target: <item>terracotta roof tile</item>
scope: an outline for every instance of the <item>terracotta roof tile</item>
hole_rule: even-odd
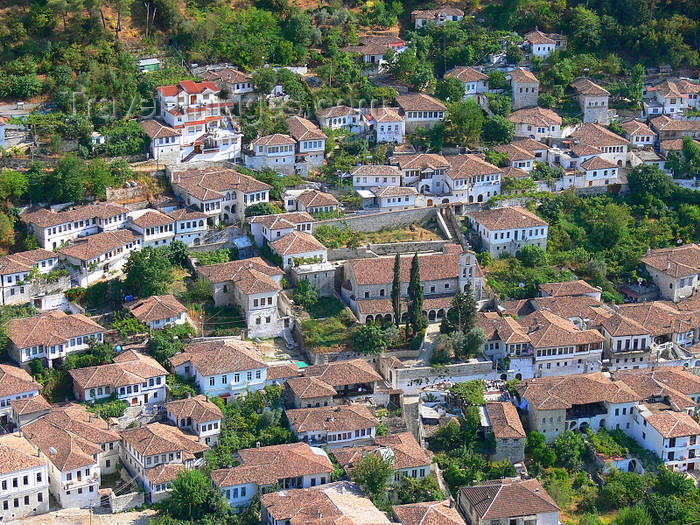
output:
[[[135,218],[131,217],[131,221],[134,225],[145,228],[155,227],[174,223],[174,219],[166,214],[155,210],[149,210]]]
[[[0,397],[14,396],[35,391],[39,391],[43,388],[36,382],[28,372],[21,368],[6,364],[0,364]]]
[[[114,363],[75,369],[69,371],[74,383],[85,389],[109,386],[114,390],[122,386],[137,385],[151,378],[167,376],[168,372],[152,357],[133,351],[128,351],[116,356]]]
[[[51,411],[51,406],[42,395],[35,395],[35,396],[24,398],[11,400],[10,404],[16,414],[21,416],[23,415],[32,414],[43,411]]]
[[[587,78],[580,78],[573,81],[569,86],[578,94],[589,96],[608,96],[611,94],[609,92],[597,84],[593,82]]]
[[[518,67],[517,67],[512,70],[506,74],[515,82],[520,83],[539,83],[537,78],[531,71]]]
[[[399,108],[389,107],[380,107],[376,108],[371,108],[368,113],[374,121],[378,123],[387,122],[400,122],[404,120],[404,117],[400,115]]]
[[[130,210],[120,205],[108,202],[102,202],[80,206],[57,212],[44,208],[22,214],[20,217],[22,221],[28,224],[34,224],[41,228],[53,227],[62,224],[83,220],[91,220],[95,218],[105,219],[128,214]]]
[[[287,410],[286,414],[290,425],[297,434],[323,431],[328,432],[351,431],[371,428],[376,426],[378,422],[365,405],[343,405],[335,407],[319,407]]]
[[[311,140],[323,140],[327,138],[317,125],[307,119],[297,116],[293,116],[286,119],[290,135],[298,141]]]
[[[270,265],[260,257],[256,257],[247,259],[198,267],[197,272],[214,283],[232,282],[247,294],[280,291],[282,287],[271,277],[281,277],[285,273],[278,268]]]
[[[321,251],[327,251],[326,247],[317,240],[311,234],[295,230],[290,233],[270,243],[269,246],[277,253],[282,256],[287,255],[296,255],[306,253]]]
[[[397,104],[404,112],[409,111],[446,111],[446,106],[435,98],[423,93],[414,93],[412,94],[400,95],[397,99]]]
[[[282,229],[291,228],[298,224],[314,222],[314,220],[312,216],[306,212],[291,212],[287,213],[269,215],[254,216],[247,219],[250,224],[257,223],[261,224],[269,230]]]
[[[12,319],[8,325],[9,338],[18,349],[22,349],[34,346],[47,345],[67,344],[71,338],[105,332],[104,328],[83,314],[67,314],[60,310],[42,313],[33,317]]]
[[[205,396],[200,394],[190,398],[171,401],[165,405],[166,410],[177,419],[189,418],[198,423],[203,423],[223,419],[223,414],[220,408]]]
[[[251,147],[258,146],[270,146],[285,145],[296,144],[296,141],[290,136],[277,133],[261,137],[251,142]]]
[[[581,168],[586,171],[605,169],[612,169],[617,168],[616,164],[601,157],[595,156],[585,161],[581,164]]]
[[[439,501],[425,502],[412,504],[396,505],[393,508],[393,512],[396,518],[400,521],[401,525],[465,525],[464,521],[457,510],[447,500]]]
[[[53,252],[39,248],[34,250],[20,252],[0,257],[0,275],[7,275],[17,273],[31,272],[32,268],[37,268],[39,262],[57,258],[57,255]]]
[[[167,137],[180,137],[182,132],[155,119],[139,120],[139,124],[142,129],[151,139],[155,139]]]
[[[491,231],[547,226],[549,224],[530,211],[520,206],[512,206],[514,207],[497,208],[486,210],[469,212],[465,214],[480,225]]]
[[[326,474],[330,475],[333,470],[333,466],[326,453],[319,448],[312,447],[305,443],[298,443],[277,445],[239,450],[238,454],[241,460],[241,465],[231,468],[212,470],[211,475],[212,479],[217,487],[221,488],[253,483],[259,486],[273,485],[284,479],[313,475]]]
[[[629,141],[598,124],[592,123],[585,123],[571,134],[571,138],[576,140],[585,145],[601,148],[606,146],[629,145]]]
[[[262,359],[262,355],[253,344],[245,341],[232,340],[213,341],[193,343],[187,346],[184,352],[171,357],[171,363],[175,367],[188,362],[203,376],[245,371],[266,368],[266,365]]]
[[[377,165],[367,164],[356,167],[350,173],[352,177],[359,176],[392,176],[397,177],[401,175],[401,173],[397,166],[389,165]]]
[[[485,520],[510,518],[548,513],[559,512],[559,508],[542,486],[537,479],[522,480],[508,479],[490,481],[479,485],[464,487],[460,489],[460,501],[462,497],[474,508],[480,519]]]
[[[210,449],[207,445],[198,442],[196,436],[185,434],[176,427],[159,423],[151,423],[142,427],[128,429],[121,432],[122,439],[141,455],[146,456],[180,451],[184,453],[184,459],[193,458],[196,454],[200,454]]]
[[[693,244],[688,244],[680,247],[652,250],[640,259],[644,264],[658,271],[669,275],[672,277],[688,277],[700,273],[700,246]]]
[[[471,82],[485,81],[489,78],[487,75],[471,67],[465,66],[459,66],[445,73],[446,78],[454,77],[464,83]]]
[[[286,384],[295,396],[301,400],[325,397],[332,397],[337,395],[337,391],[331,386],[324,381],[316,377],[294,377],[287,379]]]
[[[358,384],[382,381],[381,377],[368,362],[363,359],[355,359],[351,360],[343,360],[325,364],[307,366],[302,372],[304,377],[315,377],[323,381],[333,387],[338,387],[351,384]]]
[[[462,179],[468,179],[480,176],[502,174],[503,169],[496,166],[488,162],[484,159],[477,155],[471,154],[464,155],[452,155],[445,157],[449,164],[449,168],[446,175],[453,180]]]
[[[187,308],[172,295],[169,294],[160,296],[151,296],[137,301],[128,305],[131,314],[143,323],[152,322],[175,317],[179,317],[183,313],[187,312]]]
[[[135,244],[141,237],[131,230],[117,230],[115,231],[107,231],[84,237],[73,240],[70,244],[57,250],[58,253],[83,261],[89,261],[109,252],[124,247],[129,244]]]
[[[520,439],[525,437],[526,435],[516,408],[511,402],[490,402],[486,404],[486,410],[495,437],[499,439]]]
[[[656,134],[646,123],[636,120],[632,120],[622,124],[621,127],[629,137],[636,136],[650,136],[654,137]]]
[[[562,118],[557,113],[550,109],[538,107],[521,109],[513,112],[507,117],[507,120],[512,123],[521,124],[528,124],[541,127],[548,127],[554,125],[562,125]]]
[[[577,280],[540,284],[539,289],[547,296],[571,296],[582,295],[602,292],[597,288],[592,286],[582,279]]]
[[[210,168],[212,169],[176,171],[172,173],[173,185],[180,188],[200,201],[215,200],[223,198],[226,193],[237,190],[245,194],[269,190],[271,186],[252,177],[227,168],[223,169]]]
[[[297,198],[297,202],[301,203],[306,209],[311,209],[319,207],[332,206],[337,206],[341,203],[331,194],[326,192],[322,192],[318,190],[310,190],[300,194]]]
[[[665,438],[674,438],[700,435],[700,425],[689,415],[685,412],[677,412],[669,410],[664,410],[647,415],[643,415],[647,422],[653,427]]]
[[[536,30],[529,32],[524,35],[524,39],[534,45],[537,44],[549,44],[554,45],[556,42],[545,34],[540,31],[536,29]]]

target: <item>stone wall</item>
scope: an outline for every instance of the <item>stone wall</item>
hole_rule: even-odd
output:
[[[139,185],[135,187],[117,188],[106,188],[106,197],[108,201],[115,201],[119,202],[126,201],[137,201],[146,200],[148,197],[149,191],[147,186],[143,185]]]
[[[116,513],[126,511],[138,507],[143,506],[145,502],[145,494],[142,492],[131,492],[123,495],[117,496],[112,492],[110,492],[110,506],[112,513]]]
[[[463,382],[478,379],[494,379],[493,367],[491,361],[473,359],[466,363],[462,363],[436,367],[414,367],[393,369],[392,388],[400,388],[404,390],[404,394],[409,395],[417,394],[419,388],[446,381]]]
[[[370,251],[365,247],[360,247],[356,248],[348,248],[328,249],[327,258],[329,262],[362,258],[372,258],[377,257],[377,254]]]
[[[393,255],[398,252],[402,254],[406,253],[425,252],[441,252],[444,246],[450,242],[446,240],[441,240],[437,241],[425,241],[373,244],[368,245],[369,250],[377,255]]]
[[[316,221],[312,224],[313,230],[321,225],[328,225],[341,226],[346,225],[354,231],[363,232],[373,232],[385,229],[393,229],[407,226],[411,224],[422,223],[427,221],[435,216],[437,212],[437,208],[413,208],[415,209],[380,212],[368,214],[358,214],[345,216],[340,218]]]

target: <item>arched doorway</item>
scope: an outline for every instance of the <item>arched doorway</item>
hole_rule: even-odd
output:
[[[435,321],[436,319],[436,313],[434,310],[430,310],[428,316],[429,321]]]
[[[367,315],[365,319],[365,323],[368,324],[374,321],[374,317],[371,315]]]
[[[444,198],[442,201],[443,204],[449,204],[449,200],[448,198]]]
[[[599,428],[602,429],[606,428],[606,421],[604,417],[600,422],[599,424]]]
[[[516,379],[518,380],[522,380],[522,375],[521,373],[517,373],[515,376]]]
[[[477,198],[477,202],[483,202],[483,196],[481,193]]]
[[[629,461],[627,469],[627,472],[636,472],[637,468],[637,463],[635,459],[633,459]]]

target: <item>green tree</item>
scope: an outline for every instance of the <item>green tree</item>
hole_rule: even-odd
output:
[[[557,458],[555,452],[546,445],[546,439],[544,435],[536,431],[532,431],[527,434],[525,451],[530,454],[535,462],[540,464],[543,468],[548,468],[552,466]]]
[[[402,305],[401,303],[402,291],[400,269],[400,257],[398,251],[395,256],[393,271],[393,275],[391,297],[392,305],[394,316],[394,324],[398,327],[401,320],[401,309]]]
[[[440,488],[436,479],[432,476],[428,476],[420,480],[406,476],[404,476],[396,489],[398,498],[401,504],[409,504],[430,501],[441,501],[446,497]]]
[[[386,340],[379,324],[369,323],[371,324],[360,325],[353,330],[352,337],[354,348],[358,351],[367,354],[380,355],[386,348]]]
[[[370,495],[371,499],[376,502],[384,502],[386,497],[386,491],[387,485],[394,472],[393,462],[384,458],[379,454],[368,454],[355,463],[352,474],[353,480]]]
[[[512,44],[507,47],[506,55],[506,59],[509,64],[518,65],[524,58],[524,54],[521,48],[514,44]]]
[[[613,522],[613,525],[653,525],[654,521],[648,512],[641,504],[634,505],[636,506],[621,509],[617,517]]]
[[[96,197],[103,199],[106,197],[106,189],[113,186],[114,184],[112,173],[108,164],[102,159],[97,159],[85,165],[85,180],[91,194]]]
[[[488,339],[483,329],[476,327],[478,328],[473,328],[468,332],[466,334],[463,346],[463,350],[460,356],[467,357],[476,356],[481,351],[488,340]]]
[[[264,215],[270,215],[280,213],[280,210],[272,204],[268,202],[259,202],[245,208],[245,216],[248,217]]]
[[[645,67],[641,62],[637,62],[631,72],[631,82],[629,88],[628,96],[634,101],[638,102],[638,103],[642,101],[642,96],[644,83]]]
[[[472,290],[471,283],[469,280],[464,291],[458,291],[452,300],[451,305],[441,323],[440,331],[443,333],[450,333],[457,331],[467,334],[476,324],[477,314],[477,305]]]
[[[461,81],[454,77],[447,77],[447,78],[437,81],[436,85],[435,94],[437,98],[447,102],[457,102],[463,99],[465,92],[464,85]]]
[[[554,444],[554,451],[557,458],[555,462],[570,471],[577,471],[582,469],[582,455],[586,447],[585,443],[580,433],[575,433],[571,430],[567,430],[556,437]]]
[[[158,505],[161,511],[177,519],[189,521],[204,519],[223,519],[227,513],[227,505],[218,489],[214,487],[209,478],[205,473],[199,470],[186,470],[179,473],[172,482],[170,496]]]
[[[82,201],[86,193],[85,180],[85,163],[72,154],[70,154],[59,159],[56,166],[49,174],[46,178],[46,190],[48,199],[51,203],[66,202],[78,202]]]
[[[547,253],[540,247],[532,245],[528,245],[523,247],[518,255],[518,259],[522,262],[524,267],[530,268],[534,268],[546,266],[548,265],[548,260]]]
[[[575,48],[581,51],[593,50],[600,44],[601,34],[601,24],[600,19],[595,12],[581,5],[579,5],[572,10],[570,27],[572,28],[571,38],[571,42]]]
[[[277,81],[277,73],[271,68],[262,68],[253,72],[251,76],[251,81],[257,93],[264,97],[267,97],[275,86]]]
[[[471,99],[463,102],[454,102],[448,105],[445,118],[445,122],[447,137],[450,143],[461,146],[477,143],[481,134],[484,121],[484,117],[483,112],[476,101]]]
[[[495,115],[486,119],[483,124],[482,135],[484,141],[490,144],[503,144],[511,142],[514,137],[514,124],[510,122],[502,115]]]
[[[316,288],[310,285],[309,281],[305,279],[301,279],[297,284],[294,291],[294,302],[305,308],[312,306],[318,302],[318,292]]]
[[[0,174],[0,200],[6,200],[19,201],[25,196],[29,188],[29,179],[27,173],[8,168],[4,168]]]
[[[186,269],[190,252],[189,247],[182,241],[176,240],[171,242],[171,244],[167,246],[167,255],[170,262],[173,266],[178,266]]]
[[[410,327],[414,336],[427,326],[427,319],[423,311],[423,288],[421,284],[420,273],[420,265],[417,253],[413,256],[410,272],[410,279],[408,287],[408,307],[407,311],[408,317],[408,322],[406,326],[407,332]]]
[[[174,280],[172,265],[164,249],[147,246],[142,251],[131,252],[124,269],[126,276],[124,283],[128,291],[138,297],[146,297],[154,295],[162,295],[168,292],[169,286]]]

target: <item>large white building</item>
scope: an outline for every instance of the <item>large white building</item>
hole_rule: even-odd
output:
[[[221,431],[221,423],[223,419],[223,414],[220,408],[214,403],[209,400],[206,396],[200,394],[193,397],[171,401],[165,405],[167,417],[172,423],[180,429],[186,431],[191,431],[198,437],[199,441],[211,446],[218,444]]]
[[[55,408],[46,415],[22,427],[22,434],[48,463],[49,490],[59,505],[64,508],[83,508],[100,505],[100,496],[99,491],[102,475],[116,472],[119,458],[120,442],[119,434],[109,429],[106,421],[92,415],[81,405],[69,404]]]
[[[188,345],[183,353],[172,356],[171,362],[176,372],[180,375],[194,378],[201,392],[208,396],[219,396],[224,398],[243,395],[250,391],[259,390],[265,387],[267,365],[263,362],[261,353],[249,342],[238,340],[226,340],[195,343]]]
[[[471,67],[465,66],[459,66],[445,73],[445,78],[455,78],[464,84],[464,99],[473,98],[478,98],[482,94],[488,92],[488,76],[480,71]]]
[[[49,509],[49,479],[46,459],[38,457],[33,447],[21,435],[11,434],[0,437],[0,503],[1,507],[0,516],[3,521],[20,520],[29,516],[47,513]]]
[[[248,337],[277,337],[289,326],[290,318],[282,314],[279,307],[279,295],[282,290],[281,281],[284,272],[278,268],[271,266],[259,257],[198,267],[197,274],[209,281],[215,306],[237,306],[246,320]]]
[[[287,135],[277,133],[261,137],[251,142],[244,156],[246,166],[252,169],[260,170],[268,168],[280,173],[289,175],[295,173],[296,165],[296,148],[297,144],[294,138]]]
[[[54,250],[77,238],[96,234],[102,232],[112,231],[126,227],[130,210],[124,207],[113,203],[105,202],[76,207],[57,212],[51,209],[40,208],[34,211],[22,214],[20,218],[27,225],[29,230],[36,238],[40,246],[48,250]]]
[[[497,257],[504,253],[514,255],[525,246],[536,246],[546,251],[548,231],[548,223],[528,210],[519,206],[470,212],[466,213],[470,226],[481,239],[482,249]]]

